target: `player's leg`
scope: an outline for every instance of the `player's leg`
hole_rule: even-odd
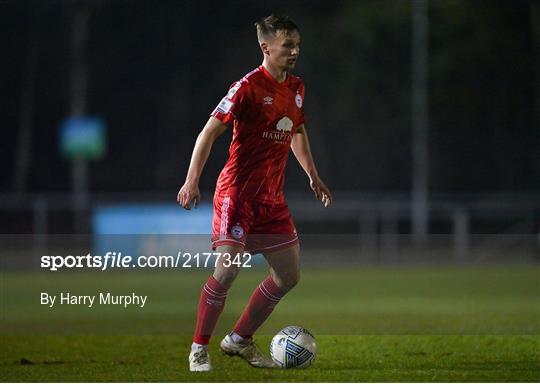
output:
[[[219,284],[228,288],[230,287],[236,278],[240,270],[240,268],[237,264],[233,264],[229,261],[234,259],[238,254],[242,255],[245,247],[241,246],[224,245],[216,247],[216,254],[220,255],[212,276]],[[230,255],[230,259],[226,256],[226,255]]]
[[[273,281],[284,293],[288,292],[297,285],[300,279],[300,248],[298,242],[292,246],[282,250],[264,254],[265,257],[270,266],[270,275]]]
[[[201,291],[197,314],[197,321],[193,341],[198,344],[204,345],[208,344],[218,319],[223,310],[228,290],[232,284],[238,273],[239,269],[237,265],[231,265],[227,267],[224,265],[225,257],[220,257],[213,273],[208,279]],[[216,247],[216,253],[220,255],[242,253],[243,249],[239,246],[224,245]]]
[[[254,290],[233,331],[222,340],[220,346],[226,353],[239,355],[248,361],[252,366],[261,367],[270,367],[275,366],[271,360],[266,357],[258,350],[253,342],[252,336],[268,317],[281,298],[299,281],[299,250],[297,233],[286,203],[266,205],[262,204],[254,205],[253,208],[255,213],[246,250],[257,250],[263,253],[270,266],[270,275]]]
[[[222,340],[220,347],[226,353],[232,355],[239,355],[249,362],[252,366],[268,368],[275,367],[274,363],[259,351],[253,341],[252,336],[269,316],[280,299],[291,289],[296,285],[299,279],[299,247],[297,243],[287,248],[273,252],[268,252],[264,255],[270,265],[270,274],[253,292],[248,303],[235,326],[233,331]]]
[[[300,254],[298,242],[290,247],[276,251],[263,254],[270,265],[270,275],[265,278],[254,291],[249,301],[240,318],[237,322],[234,328],[234,333],[245,339],[251,339],[253,335],[269,316],[282,297],[298,283],[300,276]]]
[[[215,251],[219,256],[214,272],[208,279],[202,288],[197,309],[197,318],[191,351],[189,358],[190,366],[190,371],[207,371],[211,370],[211,365],[208,353],[208,345],[212,334],[219,318],[224,308],[228,290],[234,281],[239,271],[239,267],[233,264],[229,264],[225,255],[235,255],[243,252],[243,246],[224,245],[217,246]]]
[[[231,262],[238,253],[242,254],[245,248],[246,238],[251,226],[253,215],[251,201],[237,201],[228,196],[215,196],[214,197],[214,210],[212,226],[212,247],[220,255],[214,272],[208,279],[201,291],[197,312],[197,319],[190,358],[190,371],[209,371],[211,367],[207,347],[218,320],[223,310],[228,291],[239,271],[239,267]],[[228,254],[230,258],[224,256]]]

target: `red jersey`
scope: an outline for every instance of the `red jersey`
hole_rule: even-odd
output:
[[[233,122],[233,136],[229,151],[229,158],[218,179],[216,189],[216,196],[229,196],[235,200],[249,200],[267,204],[276,204],[284,201],[283,189],[285,168],[293,135],[298,127],[304,123],[303,101],[304,97],[304,86],[301,78],[288,74],[284,82],[278,83],[264,67],[260,66],[232,85],[228,93],[211,114],[227,125]]]

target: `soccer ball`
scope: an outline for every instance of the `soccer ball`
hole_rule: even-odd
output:
[[[311,365],[315,357],[317,349],[315,338],[309,331],[304,328],[297,326],[288,326],[276,334],[273,338],[270,345],[270,352],[273,360],[280,368],[305,368]]]

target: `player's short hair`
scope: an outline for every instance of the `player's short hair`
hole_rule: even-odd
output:
[[[257,31],[257,35],[259,42],[264,38],[276,36],[278,30],[284,31],[289,32],[295,31],[300,32],[299,28],[295,23],[289,16],[283,15],[277,15],[273,14],[259,20],[255,24]]]

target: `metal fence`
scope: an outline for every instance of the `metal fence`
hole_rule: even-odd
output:
[[[430,234],[424,242],[419,243],[411,234],[411,206],[409,197],[405,194],[337,193],[332,208],[326,209],[307,194],[290,193],[288,197],[288,203],[303,242],[303,248],[310,252],[310,260],[324,263],[329,253],[333,253],[332,262],[400,263],[405,262],[449,262],[456,263],[479,262],[537,262],[540,258],[540,197],[532,195],[462,195],[458,197],[433,196],[429,205]],[[0,201],[0,212],[4,234],[33,234],[32,249],[44,248],[48,234],[92,234],[91,215],[97,207],[130,204],[174,203],[175,195],[163,194],[93,194],[88,201],[78,200],[67,194],[50,194],[46,195],[2,195]],[[211,193],[205,193],[206,198],[211,197]]]

